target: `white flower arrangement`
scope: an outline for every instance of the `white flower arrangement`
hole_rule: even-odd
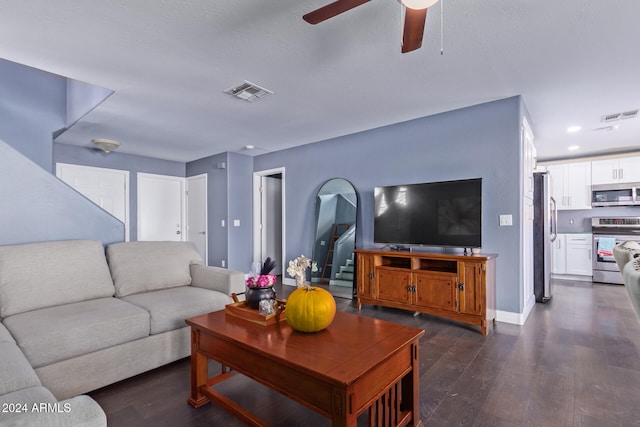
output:
[[[312,272],[317,272],[318,270],[317,263],[308,258],[302,255],[291,261],[290,260],[288,265],[287,272],[290,276],[295,277],[297,286],[302,286],[306,278],[306,269],[310,267]]]

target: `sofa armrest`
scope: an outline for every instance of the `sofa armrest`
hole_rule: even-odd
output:
[[[49,403],[35,404],[35,406],[30,406],[26,412],[10,414],[6,420],[0,417],[0,424],[14,426],[22,426],[26,427],[37,426],[60,427],[107,427],[107,422],[106,415],[100,406],[91,398],[85,395],[81,395],[55,403]]]
[[[189,267],[191,268],[192,286],[218,291],[230,296],[233,293],[241,293],[245,291],[245,284],[244,273],[219,267],[205,266],[198,264],[193,264]]]

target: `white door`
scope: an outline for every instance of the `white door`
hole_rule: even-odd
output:
[[[178,177],[139,173],[137,175],[138,187],[137,207],[138,209],[137,240],[144,241],[184,241],[183,227],[185,206],[185,178]]]
[[[208,265],[207,252],[207,174],[203,174],[196,176],[187,178],[187,240],[195,244],[202,258],[205,265]]]
[[[125,226],[125,240],[129,241],[129,171],[100,168],[61,163],[56,163],[56,176],[80,193],[122,222]]]
[[[286,221],[284,207],[286,202],[285,191],[285,168],[277,168],[254,173],[254,192],[253,196],[254,216],[253,220],[254,224],[253,240],[254,246],[254,263],[262,263],[266,257],[270,257],[276,261],[276,267],[272,274],[283,274],[283,280],[287,285],[296,283],[284,274],[284,266],[289,261],[284,259],[286,241],[285,236],[286,229],[282,226]]]
[[[262,261],[268,257],[278,261],[272,273],[278,275],[282,273],[282,264],[279,258],[282,252],[282,179],[269,176],[261,176],[262,184],[262,219],[261,242]]]

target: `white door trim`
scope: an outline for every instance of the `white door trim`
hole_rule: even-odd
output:
[[[295,280],[292,278],[286,278],[286,264],[284,258],[286,254],[286,193],[285,195],[286,184],[285,167],[271,169],[253,172],[253,256],[254,262],[259,260],[261,251],[260,244],[260,238],[261,232],[260,225],[261,211],[260,213],[261,201],[260,203],[261,196],[260,191],[261,177],[270,175],[281,174],[282,178],[282,239],[282,253],[281,255],[282,279],[283,284],[295,285]]]
[[[62,177],[63,169],[75,169],[90,172],[107,172],[121,175],[124,179],[125,186],[124,191],[124,217],[125,241],[130,241],[130,190],[129,192],[130,184],[130,172],[126,170],[113,169],[81,165],[57,162],[56,165],[56,177],[63,181]],[[80,191],[76,190],[81,194]]]

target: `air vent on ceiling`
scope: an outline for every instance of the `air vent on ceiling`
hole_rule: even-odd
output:
[[[253,102],[269,94],[273,94],[273,92],[269,90],[254,84],[250,82],[245,80],[242,84],[228,89],[224,91],[226,93],[249,102]]]
[[[616,113],[604,115],[601,117],[601,121],[606,123],[623,119],[628,119],[637,117],[639,110],[637,109],[635,110],[631,110],[623,112]]]

